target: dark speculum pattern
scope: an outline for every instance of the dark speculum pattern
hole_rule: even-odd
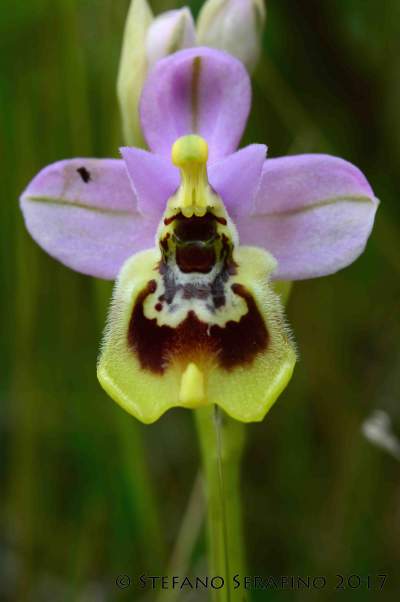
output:
[[[195,242],[197,243],[192,243],[177,245],[176,254],[176,262],[182,272],[187,273],[197,272],[202,273],[209,273],[215,265],[216,257],[214,249],[211,245],[207,245],[201,242]]]
[[[174,242],[176,246],[176,261],[180,270],[185,273],[197,272],[202,273],[209,273],[213,268],[216,261],[216,257],[214,245],[217,238],[216,222],[214,216],[210,214],[207,214],[203,217],[194,216],[190,218],[186,218],[181,215],[177,216],[174,231]]]
[[[204,217],[193,216],[187,219],[181,214],[177,214],[174,232],[176,239],[179,243],[199,242],[212,243],[215,239],[217,233],[215,216],[209,212]]]
[[[237,284],[230,285],[233,293],[243,298],[247,306],[247,312],[238,322],[228,321],[224,327],[199,320],[194,311],[189,310],[184,320],[175,328],[165,325],[159,326],[156,319],[148,319],[144,312],[144,303],[147,297],[157,291],[156,280],[151,280],[139,295],[135,303],[129,326],[128,341],[130,348],[135,351],[142,367],[162,375],[172,358],[182,358],[185,362],[198,361],[199,356],[213,355],[219,366],[227,370],[252,362],[255,356],[267,348],[269,337],[267,329],[253,298],[244,286]],[[167,233],[160,242],[162,257],[159,268],[163,284],[163,293],[155,297],[155,310],[160,312],[166,303],[173,312],[174,304],[192,299],[205,300],[211,315],[226,304],[226,288],[232,275],[236,274],[237,268],[232,256],[233,247],[229,238],[223,233],[218,232],[217,223],[226,226],[226,220],[209,213],[202,217],[194,216],[188,219],[179,214],[168,219],[168,225],[174,222],[173,234]],[[208,274],[216,265],[218,269],[209,280],[205,277],[189,282],[179,282],[179,272]],[[176,299],[178,291],[183,294]]]
[[[147,296],[155,291],[155,281],[150,281],[139,295],[135,305],[129,326],[128,335],[128,343],[137,355],[142,367],[156,374],[163,374],[172,358],[183,358],[185,362],[198,361],[199,356],[212,354],[220,367],[229,371],[237,366],[251,363],[257,354],[266,350],[270,338],[263,320],[253,298],[243,285],[237,284],[232,285],[232,291],[246,301],[248,311],[238,322],[230,321],[223,327],[216,325],[210,325],[199,320],[193,311],[190,311],[185,319],[176,329],[165,325],[158,327],[156,319],[149,319],[144,315],[143,304]]]
[[[232,245],[225,233],[219,234],[217,230],[217,222],[223,226],[227,224],[225,218],[215,216],[209,212],[205,216],[186,218],[180,213],[163,221],[168,225],[175,222],[173,234],[167,233],[160,241],[162,256],[159,269],[162,276],[165,290],[164,294],[159,297],[159,301],[171,305],[178,291],[183,290],[184,299],[196,298],[203,299],[210,297],[210,311],[214,311],[225,304],[225,286],[229,276],[236,273],[236,266],[232,256]],[[173,255],[180,271],[184,273],[199,273],[206,274],[212,271],[215,266],[219,266],[217,273],[207,282],[193,284],[189,283],[183,284],[177,282],[175,271],[171,266],[171,259]]]

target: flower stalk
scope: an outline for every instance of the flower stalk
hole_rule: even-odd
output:
[[[224,581],[223,587],[219,587],[222,581],[215,579],[215,586],[212,590],[213,602],[243,602],[243,591],[234,589],[233,574],[244,574],[245,559],[244,554],[240,484],[240,470],[245,440],[245,428],[244,424],[230,418],[216,406],[208,405],[195,411],[197,428],[202,456],[207,505],[209,575],[214,578],[222,577]]]

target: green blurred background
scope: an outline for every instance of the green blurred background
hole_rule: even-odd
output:
[[[199,457],[191,412],[175,409],[150,428],[140,425],[105,396],[96,380],[95,361],[112,285],[78,275],[52,260],[33,243],[24,229],[17,198],[37,170],[58,159],[76,156],[116,156],[122,139],[114,89],[127,0],[2,0],[0,15],[0,57],[1,259],[0,518],[0,600],[82,602],[142,599],[134,586],[120,591],[115,584],[116,575],[168,574],[166,568],[198,469]],[[400,464],[369,444],[360,433],[360,424],[374,408],[384,408],[400,423],[399,277],[400,51],[400,3],[396,0],[269,0],[262,61],[255,75],[253,112],[244,142],[267,142],[270,156],[301,152],[330,152],[354,162],[364,171],[382,202],[367,251],[354,265],[334,276],[296,284],[287,309],[301,356],[291,384],[263,423],[248,428],[243,487],[249,575],[325,575],[331,585],[320,592],[278,591],[254,593],[253,600],[363,599],[395,600],[400,586]],[[382,572],[390,575],[382,593],[361,588],[335,592],[336,574],[375,575]],[[191,573],[205,573],[204,538],[200,537],[194,548]],[[170,0],[151,3],[157,12],[176,5]],[[198,519],[202,500],[197,495],[193,512]],[[189,2],[195,14],[200,2]]]

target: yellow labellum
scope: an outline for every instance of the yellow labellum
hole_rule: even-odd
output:
[[[183,359],[172,361],[163,373],[157,374],[142,367],[138,355],[128,344],[129,325],[134,307],[139,295],[154,275],[161,257],[158,250],[151,250],[136,254],[124,264],[117,281],[98,366],[98,377],[106,392],[127,411],[145,423],[153,422],[169,409],[176,406],[193,407],[200,403],[217,403],[233,418],[246,422],[262,420],[291,378],[296,359],[296,354],[285,321],[279,299],[268,284],[268,275],[276,264],[268,253],[258,248],[240,247],[236,255],[239,268],[235,281],[243,283],[252,295],[270,334],[269,347],[251,362],[230,370],[223,369],[215,362],[215,358],[199,357],[196,363],[188,359],[187,364]],[[197,368],[188,368],[192,362]],[[202,378],[197,374],[197,370],[202,373]]]
[[[268,281],[277,264],[270,254],[260,248],[239,246],[238,235],[220,197],[211,190],[208,182],[206,165],[208,154],[207,143],[199,136],[186,136],[176,141],[172,149],[172,161],[181,169],[182,183],[176,194],[170,198],[157,233],[158,247],[135,255],[126,261],[118,277],[98,365],[98,379],[109,395],[129,412],[145,423],[151,423],[172,407],[196,408],[208,404],[217,404],[235,419],[245,422],[261,420],[288,383],[296,361],[296,354],[284,317],[281,302]]]

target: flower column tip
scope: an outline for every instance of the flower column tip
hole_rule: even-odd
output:
[[[198,135],[191,134],[183,136],[176,140],[172,147],[171,154],[171,159],[173,164],[180,169],[181,175],[181,184],[176,194],[172,199],[173,206],[181,211],[184,216],[188,218],[194,215],[201,217],[205,215],[208,208],[215,206],[215,199],[208,182],[207,170],[208,152],[208,146],[206,140]]]

